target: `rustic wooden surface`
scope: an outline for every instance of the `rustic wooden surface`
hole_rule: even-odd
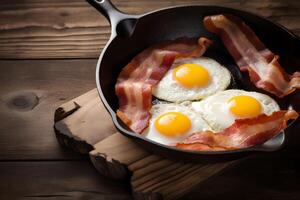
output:
[[[137,200],[140,199],[147,199],[151,197],[154,199],[159,199],[172,200],[180,198],[189,192],[201,183],[210,178],[239,161],[226,161],[215,163],[208,163],[204,162],[200,163],[193,163],[168,159],[151,153],[145,150],[124,136],[118,133],[110,136],[94,145],[95,149],[90,154],[91,160],[100,173],[115,178],[115,173],[121,170],[123,171],[125,165],[130,174],[130,183],[132,192]]]
[[[169,159],[152,153],[135,143],[130,139],[117,132],[110,118],[98,96],[98,90],[94,89],[61,105],[55,112],[55,122],[54,126],[57,138],[61,145],[83,154],[89,154],[93,164],[100,174],[118,181],[125,180],[130,183],[132,193],[135,199],[150,199],[160,200],[158,199],[172,200],[180,198],[192,190],[196,186],[226,169],[241,162],[247,158],[228,161],[221,161],[213,163],[203,162],[195,163],[179,160]]]
[[[5,19],[0,21],[0,58],[24,59],[41,58],[97,58],[101,49],[104,45],[109,37],[110,31],[109,25],[105,18],[97,13],[97,11],[90,6],[83,0],[54,0],[50,1],[42,0],[2,0],[0,8],[0,19]],[[113,1],[122,11],[134,14],[140,14],[164,7],[177,5],[190,4],[210,4],[221,5],[239,8],[259,14],[283,25],[295,32],[296,34],[300,34],[300,11],[299,13],[300,3],[298,0],[259,0],[252,1],[248,0],[161,0],[157,1],[145,0],[115,0]]]
[[[0,118],[1,122],[0,131],[0,160],[37,160],[41,159],[46,160],[77,159],[78,155],[62,150],[53,135],[53,122],[54,110],[67,99],[77,96],[95,86],[94,75],[96,60],[20,60],[16,61],[12,60],[2,60],[0,63]],[[40,99],[38,105],[31,110],[27,111],[21,111],[16,108],[8,107],[9,102],[14,102],[15,96],[27,91],[33,93]],[[18,103],[27,107],[26,101]]]
[[[129,190],[125,189],[123,185],[100,176],[85,158],[65,148],[61,148],[57,142],[52,128],[54,109],[59,105],[95,87],[94,74],[96,59],[108,37],[110,32],[107,22],[83,0],[54,0],[50,1],[42,0],[2,0],[0,8],[0,119],[0,199],[41,199],[42,197],[50,199],[130,199]],[[209,180],[187,195],[183,199],[270,199],[300,199],[299,144],[294,139],[293,144],[283,151],[271,155],[258,157],[226,172],[213,180]],[[274,0],[244,1],[224,0],[165,0],[161,1],[141,0],[115,0],[116,5],[122,10],[132,13],[141,13],[166,6],[179,5],[188,3],[225,5],[243,9],[260,14],[285,26],[300,36],[300,1]]]
[[[129,187],[126,183],[118,182],[102,178],[89,161],[51,161],[45,162],[41,161],[33,162],[21,162],[5,162],[0,164],[1,175],[0,190],[0,199],[6,200],[15,199],[24,199],[35,200],[46,199],[71,200],[78,199],[97,200],[101,199],[124,200],[132,199],[131,198],[128,187]]]

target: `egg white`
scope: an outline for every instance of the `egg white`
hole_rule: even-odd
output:
[[[174,102],[181,102],[189,100],[198,100],[211,95],[219,91],[222,91],[226,89],[230,83],[231,79],[231,75],[229,71],[224,67],[214,60],[210,58],[206,57],[200,57],[198,58],[191,58],[179,59],[174,62],[170,69],[165,75],[162,79],[153,89],[152,94],[156,97],[163,100]],[[210,82],[206,86],[197,88],[187,88],[181,85],[177,81],[173,79],[173,69],[185,63],[198,64],[202,66],[209,72],[210,76]]]
[[[245,95],[250,96],[254,98],[260,102],[262,109],[262,113],[267,114],[265,115],[270,115],[274,112],[280,110],[278,105],[275,100],[268,96],[264,94],[256,92],[251,92],[240,90],[230,89],[232,90],[227,90],[220,92],[208,97],[203,100],[199,102],[193,102],[190,104],[191,108],[202,115],[202,116],[208,123],[213,130],[217,132],[222,130],[228,127],[233,124],[236,118],[229,110],[229,104],[227,104],[228,100],[235,96],[241,95]]]
[[[187,107],[183,105],[177,104],[172,104],[174,103],[170,104],[159,104],[153,105],[150,111],[152,117],[151,117],[148,128],[142,133],[142,135],[151,140],[165,145],[174,145],[179,142],[181,142],[186,138],[194,133],[198,131],[211,130],[209,126],[201,116],[200,114]],[[161,115],[168,112],[179,112],[185,115],[190,119],[191,123],[191,128],[186,134],[178,136],[170,137],[166,136],[162,134],[157,131],[154,125],[155,120]]]

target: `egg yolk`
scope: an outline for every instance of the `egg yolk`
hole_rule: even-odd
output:
[[[173,78],[178,82],[185,87],[190,88],[198,87],[202,87],[207,85],[210,79],[210,77],[209,73],[203,66],[196,64],[182,64],[174,69],[173,74]]]
[[[229,108],[232,114],[233,114],[239,118],[250,118],[258,116],[262,112],[262,108],[260,102],[254,98],[250,96],[246,96],[240,95],[242,96],[237,96],[233,97],[228,101],[229,105]]]
[[[161,115],[155,120],[154,125],[157,131],[162,134],[170,137],[179,136],[184,134],[189,131],[189,130],[191,127],[191,122],[189,118],[185,115],[181,113],[177,112],[169,112]]]

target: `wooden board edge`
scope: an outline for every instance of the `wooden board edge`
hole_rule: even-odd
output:
[[[67,117],[72,114],[80,108],[81,106],[74,101],[73,100],[74,106],[75,107],[67,111],[62,107],[60,107],[55,110],[54,117],[54,121],[55,123]]]
[[[96,96],[99,97],[98,95],[97,88],[94,88],[76,97],[71,100],[66,102],[61,105],[55,110],[54,117],[54,122],[60,121],[61,120],[67,117],[73,113],[81,107],[80,105],[85,103],[85,101],[80,100],[84,97],[86,97],[87,100]]]
[[[61,123],[65,121],[64,119],[69,117],[73,114],[79,112],[80,108],[83,108],[85,104],[83,102],[87,101],[83,101],[78,97],[60,106],[55,112],[54,120],[55,122],[54,126],[55,134],[59,143],[63,146],[81,154],[88,155],[93,165],[98,172],[102,175],[111,179],[122,181],[131,181],[132,176],[135,172],[129,168],[124,160],[117,160],[119,153],[122,153],[124,151],[117,152],[116,156],[110,155],[105,154],[105,152],[99,152],[92,150],[97,149],[95,143],[93,146],[80,138],[75,137],[77,136],[72,137],[73,135],[68,133],[68,131],[64,131],[58,128]],[[164,199],[163,194],[157,191],[153,192],[149,192],[136,190],[132,186],[131,190],[134,199],[141,200],[152,199],[157,200]],[[80,96],[81,98],[85,95],[92,96],[96,94],[94,89]],[[102,142],[101,149],[103,146]],[[63,129],[66,130],[71,130],[67,129]]]
[[[61,132],[56,128],[56,124],[60,121],[68,117],[81,108],[81,107],[76,101],[82,97],[82,96],[87,95],[91,96],[95,93],[96,89],[93,89],[75,98],[74,99],[63,104],[55,110],[54,115],[54,126],[53,126],[56,138],[61,146],[68,148],[74,151],[75,152],[82,154],[87,154],[94,149],[94,147],[86,142],[86,141],[75,140],[75,139],[69,136],[64,134]]]
[[[91,162],[99,173],[107,177],[117,180],[124,180],[129,181],[132,175],[132,173],[127,167],[127,166],[119,161],[109,157],[106,154],[102,153],[97,153],[95,154],[90,152],[89,154]]]
[[[94,149],[93,146],[84,141],[80,141],[76,140],[75,139],[68,136],[62,133],[58,130],[56,128],[54,124],[54,129],[56,137],[58,141],[61,146],[66,147],[74,151],[75,152],[82,154],[87,154]]]
[[[126,165],[114,159],[107,156],[107,155],[103,153],[99,153],[93,154],[95,153],[90,153],[90,159],[92,163],[96,169],[100,174],[112,179],[122,181],[127,181],[129,182],[132,176],[132,172],[130,171]],[[156,192],[152,193],[151,192],[147,193],[137,191],[133,191],[131,187],[132,195],[133,199],[138,200],[163,200],[163,196],[159,193]]]

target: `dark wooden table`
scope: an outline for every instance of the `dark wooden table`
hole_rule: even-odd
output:
[[[109,23],[83,0],[2,0],[0,6],[0,199],[40,199],[44,198],[53,199],[131,199],[127,184],[110,180],[99,175],[86,158],[60,147],[56,140],[53,130],[53,116],[55,108],[64,102],[85,92],[95,87],[94,71],[98,56],[110,33]],[[182,199],[246,199],[300,199],[300,170],[299,149],[300,136],[297,137],[285,149],[275,153],[264,155],[259,155],[209,180],[202,184]],[[260,0],[256,1],[212,0],[164,0],[160,1],[142,0],[115,0],[114,2],[121,10],[131,13],[141,13],[167,6],[186,4],[216,4],[239,8],[262,15],[287,27],[300,36],[300,1],[292,1]],[[300,125],[295,130],[295,135],[299,133]]]

